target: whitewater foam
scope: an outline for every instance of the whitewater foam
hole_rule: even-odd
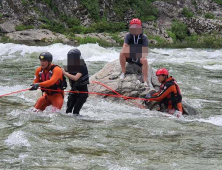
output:
[[[14,132],[8,136],[8,137],[5,141],[5,143],[9,146],[24,146],[29,147],[31,146],[27,138],[26,137],[26,133],[22,131],[16,131]]]

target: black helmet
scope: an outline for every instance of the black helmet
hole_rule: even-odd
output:
[[[45,60],[51,62],[52,62],[52,60],[53,58],[51,53],[47,52],[42,52],[39,56],[40,61],[41,60]]]
[[[68,53],[67,55],[73,57],[77,59],[80,59],[81,54],[80,50],[79,50],[75,48],[73,49],[71,49]]]

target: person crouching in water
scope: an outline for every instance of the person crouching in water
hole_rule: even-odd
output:
[[[159,108],[160,111],[164,109],[170,114],[177,116],[179,118],[183,114],[182,101],[182,97],[180,89],[178,85],[175,80],[176,79],[173,79],[171,75],[169,78],[169,73],[167,69],[163,68],[157,70],[156,75],[158,78],[158,80],[161,84],[159,92],[155,93],[152,95],[151,95],[148,93],[145,98],[148,99],[150,100],[148,101],[157,101],[159,102],[160,110]]]
[[[42,111],[48,106],[51,105],[55,108],[57,109],[61,109],[63,104],[64,99],[63,82],[63,75],[62,70],[59,66],[52,64],[52,61],[53,57],[51,53],[47,52],[44,52],[39,55],[40,64],[41,66],[36,69],[35,74],[35,78],[33,83],[31,86],[30,90],[37,90],[39,86],[40,87],[45,89],[41,89],[43,93],[43,94],[38,100],[35,105],[35,108]],[[59,90],[57,91],[50,91],[52,90]]]
[[[89,79],[88,70],[84,60],[81,57],[81,52],[77,49],[73,49],[69,51],[67,55],[67,71],[63,70],[63,74],[69,78],[69,82],[71,87],[71,91],[88,92],[88,89],[87,84],[89,84]],[[72,111],[74,115],[79,115],[79,113],[83,105],[86,101],[88,97],[88,93],[72,93],[70,92],[68,97],[66,113],[72,113]]]

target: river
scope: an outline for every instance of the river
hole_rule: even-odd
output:
[[[113,103],[107,100],[88,98],[87,102],[83,107],[79,117],[75,117],[70,114],[65,114],[66,96],[62,110],[52,114],[50,106],[43,112],[37,113],[33,112],[35,102],[41,95],[41,91],[25,91],[0,98],[0,169],[46,169],[107,170],[184,170],[207,170],[211,169],[218,170],[222,169],[222,73],[222,49],[217,50],[207,49],[197,49],[187,48],[185,49],[151,49],[148,56],[149,64],[155,68],[165,67],[169,69],[170,73],[178,82],[185,100],[201,113],[195,116],[188,116],[183,119],[179,119],[155,111],[151,111],[128,106],[120,103]],[[39,65],[38,55],[45,50],[52,53],[54,57],[53,63],[61,65],[68,51],[74,47],[61,44],[55,44],[48,46],[30,46],[15,44],[0,44],[0,95],[9,93],[29,88],[33,80],[35,70]],[[118,59],[120,48],[104,48],[96,44],[85,44],[78,47],[87,63],[90,75],[92,75],[101,69],[108,62]]]

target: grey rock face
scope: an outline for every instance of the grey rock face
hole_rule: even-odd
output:
[[[29,30],[20,31],[9,33],[6,34],[9,38],[22,43],[29,44],[31,43],[43,41],[44,42],[50,42],[54,41],[59,40],[63,42],[69,41],[68,40],[64,35],[60,34],[52,34],[54,33],[50,31],[45,29],[31,29]]]

